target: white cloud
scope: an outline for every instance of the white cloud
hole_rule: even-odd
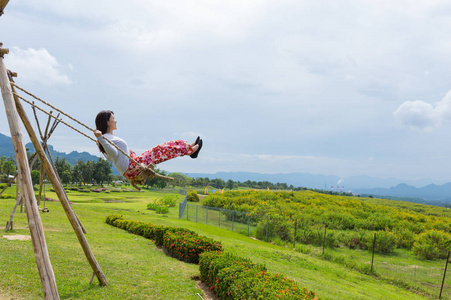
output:
[[[10,52],[5,59],[5,63],[10,70],[18,73],[21,82],[28,82],[47,86],[62,85],[66,85],[71,83],[69,76],[64,72],[67,70],[72,70],[73,67],[70,63],[66,66],[61,65],[45,48],[38,49],[38,50],[30,48],[26,49],[22,49],[18,47],[12,47]]]
[[[98,110],[108,108],[114,110],[120,120],[119,136],[127,140],[136,152],[172,138],[192,141],[198,134],[204,138],[205,146],[200,160],[178,159],[164,165],[176,170],[205,171],[313,172],[334,173],[341,176],[375,172],[382,176],[405,175],[449,178],[447,159],[437,159],[433,165],[430,157],[449,157],[451,142],[446,139],[446,121],[451,119],[451,101],[439,93],[450,89],[447,66],[451,63],[451,40],[446,31],[436,29],[451,27],[450,6],[445,0],[417,1],[340,1],[249,0],[244,3],[236,0],[196,1],[131,0],[126,3],[115,0],[81,1],[15,0],[1,19],[9,28],[2,33],[4,44],[13,51],[5,57],[8,68],[19,73],[17,83],[89,124]],[[52,143],[58,150],[63,142],[65,149],[79,149],[87,144],[68,136],[67,141],[55,135]],[[422,130],[442,129],[421,135],[392,130],[393,117],[404,126]],[[6,120],[0,117],[0,130],[7,128]],[[406,99],[422,99],[427,101],[408,101],[393,110]],[[405,157],[411,148],[417,151]],[[145,120],[138,126],[135,120]]]
[[[411,101],[407,101],[401,104],[393,114],[395,118],[402,125],[410,128],[428,131],[440,127],[443,123],[443,122],[451,120],[451,91],[449,91],[442,100],[434,104],[432,104],[419,100]]]

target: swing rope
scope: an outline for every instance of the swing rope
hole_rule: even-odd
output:
[[[27,103],[33,107],[37,108],[37,109],[53,118],[58,121],[62,123],[73,130],[84,136],[94,142],[96,142],[96,140],[90,136],[89,136],[75,128],[61,119],[46,111],[32,102],[31,102],[17,94],[18,93],[13,93],[15,96]]]
[[[135,184],[144,184],[146,178],[148,177],[151,179],[155,177],[164,179],[169,180],[173,180],[173,178],[162,175],[155,172],[153,164],[146,166],[137,162],[137,161],[111,141],[104,136],[104,139],[132,161],[137,165],[141,172],[135,180],[131,181],[132,185],[139,190],[140,190]],[[13,82],[11,82],[11,85],[22,91],[32,97],[55,110],[82,126],[91,131],[95,130],[69,115],[54,106],[42,99],[36,96],[17,85]],[[95,142],[97,142],[95,139],[89,136],[60,119],[49,113],[43,109],[14,92],[13,94],[20,99],[67,126],[78,133]]]

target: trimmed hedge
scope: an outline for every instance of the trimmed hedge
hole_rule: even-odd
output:
[[[175,258],[189,263],[193,263],[198,264],[201,253],[209,251],[222,251],[222,246],[219,242],[215,242],[208,238],[203,236],[199,236],[198,234],[189,232],[185,232],[177,230],[175,231],[170,230],[166,231],[163,237],[163,247],[167,250],[168,254]]]
[[[299,287],[296,282],[277,273],[273,274],[269,273],[264,265],[255,264],[248,259],[237,257],[227,253],[217,252],[205,252],[201,254],[199,263],[201,275],[201,280],[207,284],[213,292],[222,299],[284,299],[288,300],[297,299],[307,299],[314,300],[318,299],[315,293],[304,288]]]
[[[150,223],[146,223],[138,221],[128,220],[124,219],[121,215],[114,214],[107,217],[105,222],[111,225],[155,241],[156,246],[163,246],[170,256],[185,262],[198,264],[200,254],[206,251],[222,251],[222,245],[218,242],[204,236],[200,236],[195,232],[191,230],[183,228],[159,226],[156,226]]]

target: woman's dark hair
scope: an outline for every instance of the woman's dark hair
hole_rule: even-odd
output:
[[[96,129],[102,132],[102,134],[105,134],[108,130],[108,122],[112,114],[113,115],[115,114],[111,111],[109,110],[103,110],[98,113],[95,119]],[[101,152],[104,153],[105,153],[105,151],[103,147],[97,142],[98,147]]]

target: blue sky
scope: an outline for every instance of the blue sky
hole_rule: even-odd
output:
[[[180,139],[192,141],[200,134],[205,145],[198,159],[182,158],[165,163],[160,167],[169,171],[192,172],[246,171],[266,173],[307,172],[345,177],[363,174],[376,177],[409,179],[430,178],[439,183],[451,181],[451,145],[449,134],[451,127],[451,82],[449,73],[451,61],[451,38],[445,28],[451,28],[451,3],[447,1],[325,1],[279,0],[221,1],[58,1],[10,0],[0,21],[1,42],[11,51],[5,58],[6,67],[19,73],[16,83],[93,127],[95,114],[102,109],[112,109],[118,121],[116,134],[127,141],[131,149],[139,152],[167,140]],[[52,137],[51,144],[59,151],[85,151],[99,155],[93,142],[60,125]],[[0,133],[10,135],[5,117],[0,117]],[[0,116],[6,113],[1,105]]]

